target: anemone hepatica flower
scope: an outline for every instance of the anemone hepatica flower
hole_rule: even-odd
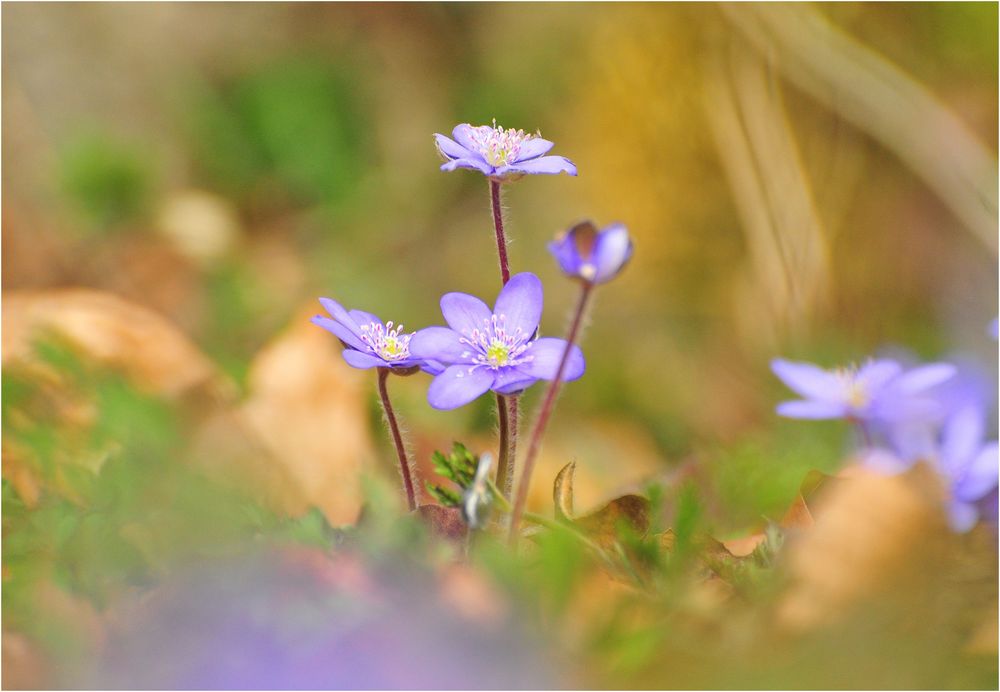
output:
[[[952,527],[957,531],[967,531],[974,525],[979,515],[978,502],[997,488],[1000,471],[997,440],[985,442],[984,412],[976,406],[967,406],[950,415],[942,428],[940,451],[936,460],[938,468],[949,486],[949,517]]]
[[[502,182],[516,179],[527,174],[556,174],[564,172],[574,176],[578,174],[574,163],[563,157],[545,155],[555,144],[537,135],[528,134],[521,130],[505,129],[497,126],[494,119],[493,125],[473,126],[469,124],[459,124],[452,130],[453,139],[441,134],[435,134],[437,149],[446,160],[440,170],[448,171],[463,168],[479,171],[489,178]]]
[[[334,334],[345,346],[343,356],[349,365],[358,369],[385,368],[400,370],[420,367],[431,372],[441,372],[435,365],[413,357],[410,350],[410,344],[413,333],[403,333],[403,325],[394,325],[392,321],[385,323],[375,315],[359,310],[347,310],[334,300],[320,297],[320,301],[331,317],[316,315],[310,321]]]
[[[432,382],[428,391],[428,402],[436,409],[452,409],[467,404],[489,390],[502,394],[512,394],[524,389],[540,379],[554,379],[567,342],[558,338],[536,338],[543,305],[542,283],[535,275],[527,272],[514,275],[500,293],[492,310],[481,299],[462,293],[448,293],[441,298],[441,310],[449,327],[430,327],[416,332],[409,343],[411,356],[441,363],[446,367]],[[563,379],[568,381],[581,377],[586,366],[579,347],[572,346]]]
[[[548,248],[566,275],[594,284],[604,283],[616,277],[631,258],[633,251],[633,244],[625,226],[619,223],[610,225],[599,231],[591,221],[585,221],[576,225],[549,243]]]
[[[820,419],[843,418],[860,421],[885,421],[912,420],[931,416],[938,405],[926,394],[929,390],[953,376],[956,368],[948,364],[938,363],[919,366],[904,372],[902,365],[891,359],[872,360],[859,368],[847,368],[828,371],[811,364],[775,359],[772,363],[772,370],[790,389],[803,396],[803,400],[784,402],[777,407],[777,414],[793,418]]]

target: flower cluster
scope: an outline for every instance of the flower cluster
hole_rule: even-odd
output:
[[[511,535],[515,533],[535,455],[560,383],[580,378],[586,369],[583,353],[575,343],[592,285],[608,281],[619,273],[632,255],[632,243],[624,226],[617,224],[599,232],[591,222],[576,225],[549,247],[561,267],[568,275],[583,279],[585,287],[566,339],[539,336],[539,327],[544,305],[541,279],[529,271],[510,276],[500,200],[500,185],[530,174],[578,174],[575,165],[564,157],[546,155],[554,143],[523,131],[497,127],[495,120],[492,126],[457,125],[452,138],[435,134],[437,149],[446,160],[441,170],[472,169],[489,178],[493,218],[503,287],[492,308],[475,296],[456,292],[447,293],[439,300],[446,326],[434,326],[406,333],[403,326],[360,310],[348,310],[330,298],[320,299],[329,316],[317,315],[311,321],[335,335],[344,346],[343,357],[351,367],[377,370],[379,394],[398,457],[409,508],[417,509],[415,485],[403,437],[388,394],[387,381],[389,374],[408,375],[423,371],[434,376],[427,393],[428,402],[435,409],[453,409],[469,403],[491,390],[496,393],[500,440],[497,482],[505,499],[510,494],[514,468],[518,394],[540,380],[551,381],[528,452],[517,505],[512,505]],[[464,509],[467,524],[474,529],[482,525],[474,505],[490,495],[483,490],[489,464],[484,462],[476,473],[476,487]],[[444,489],[428,485],[430,492],[440,500],[452,498]]]
[[[804,399],[780,403],[776,411],[785,417],[815,419],[845,419],[857,425],[864,440],[857,456],[868,467],[883,473],[899,473],[922,461],[930,464],[938,473],[948,492],[947,511],[951,525],[957,531],[964,532],[972,528],[996,491],[998,483],[998,442],[985,440],[987,405],[973,376],[948,363],[935,363],[908,368],[893,359],[872,360],[860,367],[827,371],[810,364],[777,359],[772,362],[773,373]]]

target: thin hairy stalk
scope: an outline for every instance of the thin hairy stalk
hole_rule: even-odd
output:
[[[496,476],[496,483],[505,499],[510,499],[512,494],[518,432],[518,398],[513,396],[496,395],[500,442],[499,446],[498,465]]]
[[[500,189],[501,183],[490,179],[490,186],[492,210],[502,284],[506,285],[510,278],[510,274],[507,250],[507,242],[504,230],[500,196]]]
[[[578,336],[594,285],[586,281],[582,286],[580,295],[566,339],[566,344],[555,375],[547,390],[529,440],[529,444],[521,475],[509,529],[509,540],[512,545],[516,543],[519,522],[525,505],[532,472],[546,427],[553,410],[571,350]]]
[[[380,368],[378,370],[378,389],[383,410],[392,438],[397,453],[400,469],[409,510],[413,511],[417,508],[415,490],[410,467],[399,425],[389,398],[387,387],[387,380],[390,374],[390,368]]]

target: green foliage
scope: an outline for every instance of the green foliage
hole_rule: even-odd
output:
[[[370,129],[366,99],[355,71],[350,66],[319,60],[288,59],[213,87],[206,87],[196,94],[190,124],[198,164],[212,185],[243,199],[279,186],[292,200],[309,203],[341,202],[356,188],[363,162],[368,158]]]
[[[99,133],[81,136],[65,147],[60,160],[59,181],[66,198],[85,226],[96,231],[112,231],[124,228],[139,221],[148,212],[153,184],[153,174],[148,151],[105,134]]]
[[[436,473],[443,478],[451,481],[464,490],[471,486],[473,482],[478,461],[476,457],[460,442],[454,442],[452,452],[446,456],[439,451],[435,450],[432,455],[432,459]],[[427,489],[442,505],[450,507],[459,506],[461,502],[461,495],[455,491],[439,485],[426,482]]]

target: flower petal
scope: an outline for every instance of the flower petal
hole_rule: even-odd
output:
[[[479,368],[473,369],[466,365],[452,365],[444,370],[441,374],[435,377],[428,389],[428,401],[433,408],[441,410],[448,410],[460,407],[474,400],[484,393],[489,390],[494,380],[494,372],[486,368]]]
[[[341,323],[327,317],[320,315],[316,315],[310,319],[311,322],[334,334],[339,339],[350,347],[356,349],[363,351],[368,349],[367,345],[345,326]]]
[[[946,470],[953,473],[959,470],[973,459],[981,447],[984,435],[984,423],[982,413],[976,405],[966,405],[947,418],[941,431],[941,460]]]
[[[539,324],[543,306],[543,288],[540,279],[529,271],[514,275],[499,293],[493,313],[504,318],[504,326],[508,334],[513,334],[519,327],[526,340],[534,334]]]
[[[388,365],[384,360],[373,355],[352,349],[345,349],[342,354],[346,362],[354,368],[363,369],[367,369],[375,367],[384,367]]]
[[[567,173],[572,176],[577,176],[577,168],[572,162],[564,157],[558,156],[543,156],[526,161],[522,161],[511,164],[507,167],[508,171],[516,173],[531,174],[552,174]]]
[[[786,417],[804,419],[830,419],[844,417],[845,409],[843,405],[836,402],[818,401],[808,400],[806,401],[790,401],[779,404],[776,408],[777,414]]]
[[[470,347],[460,341],[461,335],[452,329],[444,327],[429,327],[416,332],[410,340],[409,349],[411,355],[420,359],[437,361],[450,364],[470,362]]]
[[[441,165],[440,169],[443,171],[452,171],[458,168],[464,168],[478,171],[486,175],[493,174],[494,168],[481,159],[473,158],[462,158],[451,160]]]
[[[943,363],[933,363],[914,368],[901,375],[895,384],[903,394],[916,394],[942,383],[953,377],[957,370],[954,365]]]
[[[954,531],[958,533],[965,533],[972,529],[978,518],[978,509],[972,504],[959,501],[952,501],[949,505],[947,509],[949,524]]]
[[[377,315],[360,310],[348,310],[350,316],[359,327],[367,326],[373,323],[384,325],[381,319]]]
[[[439,303],[445,320],[452,329],[460,334],[471,334],[473,330],[481,330],[491,321],[492,313],[488,306],[480,299],[470,295],[458,292],[453,292],[443,295]]]
[[[855,379],[866,392],[876,393],[902,371],[902,367],[898,362],[888,359],[881,359],[868,362],[859,369]]]
[[[533,137],[521,143],[516,162],[524,162],[541,156],[551,150],[554,145],[551,141],[538,137]]]
[[[596,268],[594,283],[602,283],[613,279],[622,269],[631,257],[633,250],[633,243],[625,226],[621,224],[615,224],[604,229],[598,234],[593,254],[593,262]]]
[[[831,402],[837,401],[840,397],[841,387],[835,375],[812,364],[787,361],[783,359],[774,359],[771,363],[771,368],[774,373],[784,384],[797,393],[808,398]]]
[[[346,309],[333,299],[320,297],[320,302],[327,311],[336,321],[341,323],[357,336],[361,336],[357,325]]]
[[[496,392],[506,395],[521,391],[535,383],[537,379],[524,372],[516,367],[507,367],[498,369],[492,388]]]
[[[421,370],[427,373],[435,376],[441,374],[446,368],[445,364],[432,360],[425,360],[420,363]]]
[[[477,152],[477,147],[472,135],[476,128],[467,123],[457,124],[453,130],[452,135],[454,139],[458,144],[471,152]]]
[[[532,360],[519,366],[519,370],[535,378],[550,380],[554,379],[567,344],[564,339],[547,337],[539,339],[533,342],[526,354],[531,356]],[[572,381],[582,376],[585,370],[585,360],[579,347],[574,344],[570,352],[561,381]]]
[[[985,446],[970,463],[964,475],[955,486],[955,495],[965,501],[975,501],[997,487],[1000,471],[997,442],[993,442]]]
[[[444,156],[450,159],[475,158],[473,153],[461,145],[444,135],[435,133],[435,141],[438,151]]]
[[[563,272],[572,277],[579,277],[582,260],[578,251],[577,245],[571,233],[565,233],[548,244],[548,250],[553,255]]]

